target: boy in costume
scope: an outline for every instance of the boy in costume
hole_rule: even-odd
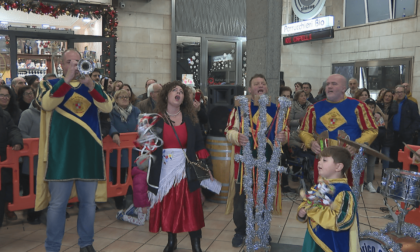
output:
[[[234,154],[242,153],[243,146],[250,142],[253,157],[257,159],[257,132],[260,130],[259,125],[259,106],[255,105],[254,103],[259,95],[263,95],[267,93],[268,89],[265,77],[261,74],[256,74],[250,79],[248,91],[252,98],[249,104],[250,110],[250,121],[251,125],[243,125],[243,113],[239,107],[235,107],[230,113],[225,132],[227,141],[233,145],[233,149],[231,158],[232,162],[231,169],[231,174],[234,173],[231,177],[227,206],[226,207],[226,214],[230,214],[233,206],[233,219],[236,226],[235,233],[232,242],[232,247],[239,247],[243,244],[246,233],[246,223],[245,206],[246,196],[243,187],[244,164],[240,162],[234,162]],[[267,108],[267,114],[266,118],[268,127],[266,133],[266,154],[267,160],[271,159],[275,138],[286,144],[286,135],[284,131],[280,132],[276,135],[276,126],[278,111],[276,104],[272,103]],[[273,214],[281,214],[281,190],[279,185],[276,191],[277,192]],[[250,127],[251,136],[246,136],[242,134],[244,127]],[[256,183],[257,166],[253,175],[254,186],[257,186]],[[253,195],[248,196],[256,198],[256,188]],[[278,182],[281,175],[278,174]],[[287,121],[287,117],[283,121]]]
[[[351,166],[352,159],[349,151],[342,147],[336,146],[332,146],[323,150],[318,164],[319,175],[321,183],[311,189],[304,201],[298,208],[297,219],[301,222],[307,222],[307,231],[304,240],[302,251],[307,252],[319,252],[323,251],[330,252],[356,252],[360,251],[358,232],[358,222],[357,203],[344,175]],[[322,200],[318,200],[314,199],[313,195],[321,195]]]
[[[99,202],[106,202],[107,198],[106,189],[106,176],[99,117],[99,112],[109,113],[112,109],[112,103],[110,97],[104,92],[99,84],[93,82],[89,76],[81,77],[77,65],[82,56],[74,49],[69,49],[62,54],[62,65],[65,76],[62,78],[43,81],[39,86],[37,97],[37,102],[42,108],[41,113],[38,168],[37,177],[37,189],[35,207],[35,211],[40,211],[48,206],[47,219],[47,238],[45,242],[46,251],[60,251],[65,226],[66,206],[69,199],[78,196],[79,202],[78,228],[80,252],[95,252],[92,246],[94,233],[95,206],[95,200]]]

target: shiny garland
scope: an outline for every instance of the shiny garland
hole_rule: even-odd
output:
[[[249,141],[244,148],[242,155],[235,155],[235,160],[243,162],[245,167],[243,186],[247,196],[245,205],[246,225],[246,236],[245,243],[247,247],[247,251],[253,251],[261,249],[266,251],[270,251],[270,246],[268,243],[268,239],[271,220],[271,213],[273,209],[274,199],[276,195],[277,172],[285,172],[287,169],[278,165],[281,155],[281,143],[276,141],[269,164],[267,166],[266,154],[266,137],[267,123],[266,119],[267,105],[269,101],[267,95],[261,95],[259,102],[259,124],[260,129],[257,134],[258,142],[258,159],[253,159],[251,148]],[[240,96],[236,98],[239,101],[241,110],[243,113],[244,135],[249,136],[250,114],[248,100],[245,96]],[[283,121],[288,109],[291,105],[291,101],[279,97],[280,107],[276,132],[281,132],[283,128]],[[254,218],[254,211],[253,183],[252,176],[254,167],[257,167],[258,176],[257,201]],[[267,190],[267,201],[265,205],[264,203],[266,192],[265,182],[267,170],[271,173]],[[258,227],[258,231],[255,231],[255,223]]]
[[[356,202],[357,202],[359,198],[361,193],[360,190],[360,178],[363,171],[367,162],[367,158],[363,155],[364,149],[363,147],[360,147],[359,151],[354,156],[352,163],[351,170],[353,178],[353,185],[352,190],[355,197]]]
[[[416,239],[417,242],[420,242],[420,228],[414,224],[403,222],[401,226],[401,232],[404,237],[410,237]],[[394,222],[392,223],[388,223],[385,227],[385,228],[379,231],[382,233],[388,233],[392,232],[397,233],[398,227],[398,222]]]
[[[98,5],[84,5],[76,3],[65,3],[55,4],[38,1],[30,1],[26,2],[19,0],[0,0],[0,8],[4,8],[6,11],[15,9],[20,11],[42,15],[47,15],[56,19],[60,16],[64,16],[65,15],[74,17],[96,19],[103,18],[103,37],[109,37],[117,39],[118,13],[112,6]],[[103,47],[103,57],[105,72],[107,75],[111,74],[110,67],[110,46],[107,41]],[[117,59],[114,54],[116,63]]]
[[[395,252],[402,252],[401,249],[401,244],[397,243],[390,238],[390,237],[385,234],[381,232],[376,232],[368,231],[369,230],[362,232],[359,236],[359,240],[361,239],[365,239],[374,238],[382,242],[387,250]]]

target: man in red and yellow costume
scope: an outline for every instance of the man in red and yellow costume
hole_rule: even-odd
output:
[[[301,130],[299,135],[301,139],[305,144],[307,148],[311,148],[314,153],[318,155],[321,151],[320,143],[316,141],[314,134],[320,134],[325,131],[328,131],[329,143],[332,145],[337,145],[337,141],[338,131],[343,130],[349,136],[350,140],[359,143],[365,143],[372,144],[378,133],[378,129],[365,103],[359,101],[345,96],[346,85],[346,81],[345,77],[339,74],[333,74],[327,79],[326,92],[327,98],[313,105],[309,106],[301,126]],[[314,178],[315,184],[318,180],[318,171],[317,166],[318,160],[315,160],[314,169]],[[348,149],[353,156],[356,153],[357,149],[347,145]],[[352,180],[351,171],[348,171],[349,185],[352,186]],[[363,183],[363,174],[361,180]]]
[[[258,142],[257,133],[260,130],[259,125],[259,106],[255,105],[254,103],[259,95],[263,95],[267,93],[268,89],[265,77],[261,74],[256,74],[251,79],[249,83],[248,93],[251,94],[251,101],[249,102],[250,122],[251,125],[244,125],[243,120],[243,111],[237,106],[231,111],[225,131],[227,141],[233,145],[233,149],[231,159],[231,178],[227,204],[226,209],[226,214],[231,213],[233,207],[233,219],[236,226],[235,233],[232,243],[232,247],[239,247],[243,244],[246,233],[246,223],[245,206],[246,196],[243,188],[244,164],[241,162],[234,162],[234,154],[242,154],[243,147],[249,142],[254,158],[257,158],[257,144],[253,144]],[[286,143],[286,135],[284,131],[280,132],[276,135],[276,124],[278,113],[278,107],[272,102],[267,108],[267,112],[266,117],[267,121],[266,142],[266,153],[267,163],[271,158],[274,143],[276,139],[283,143]],[[281,190],[279,184],[276,190],[277,194],[275,199],[274,214],[281,214]],[[251,136],[244,136],[244,127],[250,127]],[[255,188],[254,191],[254,199],[256,195],[256,170],[256,166],[253,178]],[[280,174],[276,175],[280,178]],[[284,121],[288,120],[285,117]]]

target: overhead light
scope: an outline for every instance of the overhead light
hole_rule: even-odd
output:
[[[87,23],[91,21],[91,19],[89,18],[83,18],[83,22]]]
[[[0,23],[3,24],[7,25],[9,23],[6,21],[1,21]]]
[[[49,25],[47,24],[42,24],[42,28],[44,28],[44,29],[49,27]]]
[[[81,29],[80,26],[74,26],[73,28],[74,30],[78,30]]]
[[[51,26],[53,27],[50,27],[50,29],[54,29],[53,30],[57,28],[55,26]]]

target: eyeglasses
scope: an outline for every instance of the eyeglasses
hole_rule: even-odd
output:
[[[125,99],[127,100],[131,97],[125,96],[121,96],[117,98],[120,99]]]
[[[34,93],[32,92],[25,92],[24,95],[27,96],[34,96]]]
[[[8,95],[0,94],[0,99],[10,99],[10,95]]]
[[[395,94],[400,94],[404,93],[404,91],[396,91]]]

